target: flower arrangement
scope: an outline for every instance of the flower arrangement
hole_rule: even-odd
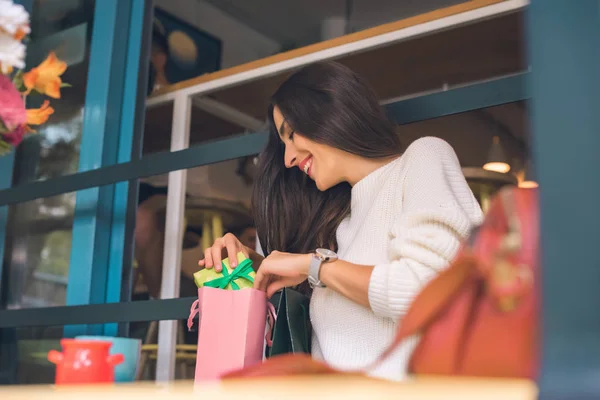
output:
[[[26,108],[25,100],[28,95],[35,93],[56,99],[61,97],[60,89],[68,85],[62,82],[61,76],[67,69],[66,63],[58,59],[53,52],[38,66],[27,72],[24,72],[26,48],[25,42],[30,32],[29,21],[29,15],[23,6],[14,4],[12,0],[0,0],[0,156],[4,155],[20,144],[26,134],[36,132],[32,127],[44,124],[54,112],[49,101],[45,100],[40,108]]]

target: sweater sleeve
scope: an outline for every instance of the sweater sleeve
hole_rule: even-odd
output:
[[[459,162],[451,146],[441,139],[431,138],[424,138],[416,141],[407,149],[405,154],[407,161],[404,178],[398,191],[397,206],[399,211],[390,231],[389,263],[375,265],[369,283],[369,301],[375,315],[397,319],[405,314],[415,296],[423,286],[452,260],[457,253],[461,243],[474,225],[481,223],[483,216],[480,208],[462,173]]]

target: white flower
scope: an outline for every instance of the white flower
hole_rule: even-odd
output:
[[[12,0],[0,0],[0,32],[5,32],[12,36],[14,36],[18,31],[28,34],[30,33],[29,22],[29,15],[23,6],[14,4]]]
[[[9,35],[0,33],[0,68],[2,73],[6,74],[10,72],[10,68],[13,67],[21,69],[25,67],[24,59],[25,59],[26,48],[24,44],[10,36]]]

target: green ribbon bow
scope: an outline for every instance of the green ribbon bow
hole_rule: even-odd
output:
[[[205,282],[204,286],[222,289],[225,289],[230,283],[233,290],[238,290],[240,289],[239,285],[234,280],[241,279],[245,279],[249,282],[254,283],[254,278],[249,275],[253,271],[252,267],[252,263],[250,259],[246,259],[239,264],[235,269],[232,269],[233,273],[229,273],[227,266],[223,265],[222,272],[223,276],[210,281]]]

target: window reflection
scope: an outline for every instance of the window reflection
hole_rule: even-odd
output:
[[[39,128],[38,134],[29,136],[19,147],[15,160],[14,185],[34,180],[46,180],[77,172],[82,131],[93,18],[95,0],[35,0],[31,17],[32,32],[27,53],[27,66],[36,65],[43,60],[50,51],[56,52],[57,56],[68,64],[68,68],[62,78],[73,86],[62,91],[60,101],[52,102],[55,112],[46,123]],[[75,204],[75,193],[67,193],[47,198],[38,199],[11,207],[6,247],[8,276],[8,308],[42,307],[65,304],[71,245],[71,234]],[[27,99],[33,108],[42,100],[33,96]]]
[[[199,270],[198,261],[204,257],[204,250],[212,245],[215,239],[228,232],[235,234],[249,247],[254,248],[256,244],[256,233],[253,223],[250,208],[250,200],[256,165],[252,162],[253,156],[244,158],[188,169],[187,178],[184,220],[182,228],[184,233],[181,245],[180,297],[196,296],[197,288],[193,281],[193,274]],[[165,243],[165,232],[168,180],[168,174],[143,179],[140,185],[139,201],[136,218],[135,245],[134,299],[139,300],[160,297],[160,292],[163,273],[163,251]]]

